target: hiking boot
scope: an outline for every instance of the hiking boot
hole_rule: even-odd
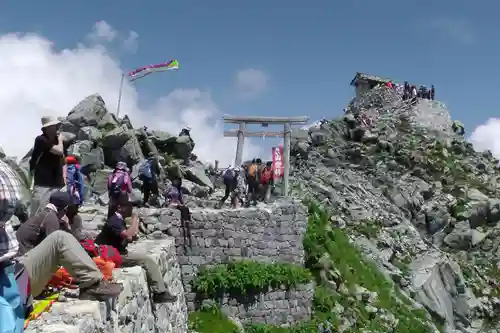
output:
[[[153,298],[154,303],[172,303],[177,301],[178,297],[174,295],[170,294],[170,292],[166,291],[158,293],[154,293]]]
[[[123,285],[120,283],[113,283],[106,281],[102,280],[97,283],[86,288],[80,290],[80,298],[86,299],[89,298],[103,298],[116,297],[121,293],[123,289]]]

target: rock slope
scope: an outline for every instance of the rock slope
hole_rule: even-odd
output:
[[[499,172],[498,161],[488,152],[475,152],[471,144],[451,131],[451,117],[445,105],[436,101],[420,100],[414,107],[406,103],[390,89],[381,86],[351,101],[344,118],[330,121],[322,126],[296,133],[292,144],[293,170],[291,185],[293,194],[300,198],[317,200],[332,213],[331,225],[342,230],[357,247],[384,272],[387,281],[396,285],[418,305],[424,306],[436,327],[443,332],[500,332],[498,295],[500,228]],[[345,319],[351,327],[364,328],[359,313]]]

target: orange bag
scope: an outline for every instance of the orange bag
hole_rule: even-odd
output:
[[[98,256],[99,257],[96,257],[92,258],[100,270],[103,275],[105,280],[109,281],[113,279],[113,277],[112,273],[114,268],[115,268],[115,264],[111,261],[107,261]]]
[[[74,279],[71,276],[66,270],[64,267],[60,267],[53,275],[51,279],[48,283],[48,287],[49,286],[56,288],[62,288],[77,289],[78,287],[75,283]]]

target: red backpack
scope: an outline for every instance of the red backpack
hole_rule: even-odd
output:
[[[123,261],[121,255],[117,249],[110,245],[95,244],[94,240],[85,240],[80,242],[80,243],[89,255],[89,256],[93,258],[98,256],[107,261],[110,261],[114,263],[116,268],[121,267]]]
[[[265,185],[269,183],[272,178],[273,174],[273,170],[267,168],[262,171],[261,180],[261,184]]]

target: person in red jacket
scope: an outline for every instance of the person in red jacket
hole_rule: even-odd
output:
[[[263,198],[265,202],[269,201],[274,184],[274,178],[273,180],[274,171],[272,166],[272,162],[267,162],[265,166],[262,168],[261,173],[260,179],[261,193],[263,194]]]

